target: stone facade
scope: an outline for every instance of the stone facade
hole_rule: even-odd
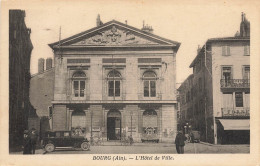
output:
[[[143,140],[173,141],[177,129],[175,84],[176,80],[176,56],[180,43],[172,41],[113,20],[81,33],[60,41],[49,45],[54,51],[54,62],[55,70],[54,75],[55,79],[54,86],[53,115],[53,130],[73,130],[80,129],[88,138],[93,137],[101,137],[106,140],[119,140],[126,136],[132,135],[136,142]]]

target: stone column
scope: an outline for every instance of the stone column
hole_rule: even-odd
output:
[[[86,132],[88,128],[88,122],[87,124],[88,116],[88,110],[83,110],[85,113],[85,119],[86,117],[85,121],[86,120],[85,122]]]
[[[108,110],[104,110],[104,130],[105,134],[103,138],[103,139],[107,140],[107,118]]]
[[[141,135],[142,134],[143,128],[143,114],[144,110],[139,110],[138,113],[139,113],[138,116],[138,120],[139,120],[138,124],[139,128],[138,126],[138,131]]]
[[[66,113],[66,127],[65,125],[67,131],[68,129],[69,131],[69,126],[70,114],[70,110],[71,109],[67,108]]]
[[[68,129],[71,130],[72,122],[72,114],[73,110],[69,110],[69,118],[68,118],[69,120],[68,125],[69,123]]]
[[[158,118],[158,129],[159,141],[162,142],[162,107],[160,107],[158,111],[158,116],[157,114]]]

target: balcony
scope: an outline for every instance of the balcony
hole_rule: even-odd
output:
[[[243,107],[239,108],[222,108],[222,117],[249,117],[250,115],[250,107]]]
[[[225,80],[227,79],[221,79],[220,82],[221,90],[223,91],[227,91],[239,89],[248,89],[249,91],[250,87],[250,79],[231,79]]]

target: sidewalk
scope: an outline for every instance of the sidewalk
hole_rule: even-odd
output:
[[[21,147],[17,147],[9,150],[11,151],[9,153],[10,155],[15,154],[15,155],[19,154],[23,155],[23,148]],[[38,146],[37,148],[36,146],[35,154],[45,154],[46,153],[43,149]]]
[[[42,149],[36,149],[35,151],[35,155],[44,154],[47,152]],[[17,151],[19,152],[15,151],[17,152],[10,152],[10,155],[15,155],[20,154],[18,155],[23,155],[23,151]],[[30,155],[34,155],[32,154],[27,154]]]
[[[241,147],[242,146],[246,147],[250,147],[250,144],[213,144],[206,142],[204,142],[200,141],[200,143],[205,145],[219,147],[224,147],[231,146],[236,147],[237,146]]]

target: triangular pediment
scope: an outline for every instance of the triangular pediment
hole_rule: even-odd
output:
[[[107,23],[76,35],[70,37],[62,40],[59,42],[57,42],[49,45],[53,48],[58,48],[59,46],[64,47],[82,47],[87,46],[85,47],[94,46],[109,46],[113,47],[122,46],[175,46],[179,47],[180,44],[177,42],[165,39],[155,35],[138,29],[122,23],[116,21],[112,21]]]
[[[110,46],[117,45],[136,45],[140,44],[151,45],[158,45],[159,43],[155,41],[150,40],[144,37],[139,36],[130,30],[125,29],[117,27],[115,24],[107,29],[100,30],[95,33],[89,37],[83,39],[75,43],[71,44],[72,45],[112,45]]]

